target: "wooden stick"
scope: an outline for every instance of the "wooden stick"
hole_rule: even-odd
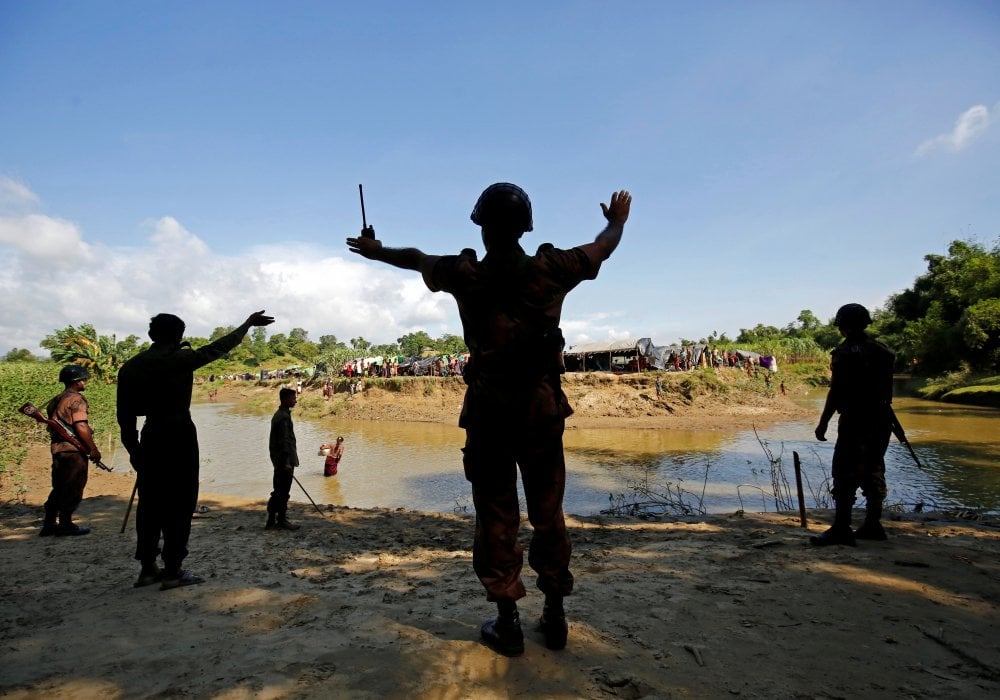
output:
[[[794,468],[800,517],[800,523],[803,528],[807,528],[807,522],[801,473],[800,458],[797,452],[793,450],[793,464]]]

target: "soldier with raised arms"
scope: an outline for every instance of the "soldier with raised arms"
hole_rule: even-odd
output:
[[[569,633],[562,599],[572,592],[574,580],[569,568],[571,547],[564,519],[565,464],[562,441],[565,419],[572,411],[561,386],[563,337],[559,326],[563,300],[581,281],[596,278],[601,265],[619,245],[632,200],[628,191],[613,192],[609,205],[600,204],[608,224],[592,242],[566,250],[544,243],[533,256],[525,252],[518,241],[533,228],[531,202],[520,186],[498,182],[482,192],[470,216],[480,230],[486,253],[481,262],[469,248],[457,255],[433,256],[414,248],[385,248],[368,226],[359,238],[347,238],[349,250],[370,259],[421,272],[428,289],[451,293],[456,299],[470,358],[464,372],[467,390],[459,422],[467,436],[463,457],[465,476],[470,481],[476,514],[473,565],[489,599],[497,604],[498,615],[482,624],[481,637],[494,651],[511,656],[523,653],[525,644],[516,602],[527,594],[522,580],[523,548],[518,539],[520,515],[516,482],[519,466],[532,534],[528,561],[546,598],[539,625],[548,649],[564,648]]]

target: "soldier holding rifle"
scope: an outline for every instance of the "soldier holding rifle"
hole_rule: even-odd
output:
[[[76,536],[89,534],[90,529],[73,523],[72,515],[81,502],[88,477],[88,458],[96,462],[100,462],[101,454],[95,443],[88,419],[89,403],[83,395],[90,374],[85,367],[71,364],[62,368],[58,379],[64,384],[65,390],[47,403],[46,411],[50,420],[59,422],[70,436],[75,438],[80,447],[67,439],[63,432],[50,428],[52,463],[52,490],[45,504],[45,514],[40,536]]]
[[[153,345],[124,363],[118,375],[117,416],[123,444],[138,475],[139,502],[136,515],[137,546],[135,557],[142,565],[135,587],[160,583],[163,590],[204,582],[201,578],[181,568],[186,556],[193,512],[198,499],[199,451],[196,429],[189,414],[194,370],[221,357],[238,345],[251,327],[269,325],[275,320],[259,310],[228,335],[196,350],[182,340],[186,324],[172,314],[158,314],[151,319],[148,332]],[[163,542],[162,556],[165,568],[161,571],[157,565],[161,535]],[[145,416],[141,436],[137,429],[137,416]]]
[[[829,422],[835,412],[840,414],[837,439],[832,460],[833,495],[836,511],[833,525],[822,534],[809,537],[814,546],[842,545],[855,546],[855,539],[885,540],[887,536],[881,524],[882,505],[887,493],[884,457],[893,427],[892,400],[892,381],[894,356],[887,347],[871,338],[864,330],[873,322],[867,308],[853,302],[838,309],[834,323],[846,339],[831,352],[831,385],[815,434],[818,440],[825,441]],[[866,516],[863,524],[856,532],[851,530],[852,509],[859,486],[866,498]]]
[[[508,656],[523,653],[524,643],[516,601],[527,595],[521,577],[523,546],[517,541],[520,516],[516,479],[519,466],[532,529],[529,564],[538,573],[537,585],[546,596],[540,626],[549,649],[564,648],[568,630],[562,599],[573,590],[573,577],[569,568],[571,548],[562,510],[566,476],[562,440],[565,419],[572,411],[560,386],[563,340],[559,325],[563,300],[581,281],[596,278],[601,265],[619,245],[632,200],[627,191],[613,193],[609,205],[601,205],[608,226],[592,242],[565,251],[544,243],[533,256],[522,250],[518,239],[533,228],[530,200],[521,188],[507,182],[489,186],[477,200],[470,219],[479,226],[487,255],[480,261],[470,254],[432,256],[415,249],[385,248],[367,225],[361,237],[346,239],[352,253],[421,273],[431,291],[446,291],[455,297],[471,356],[463,375],[468,386],[460,420],[467,436],[463,457],[466,478],[470,481],[477,518],[472,563],[489,599],[497,604],[498,616],[482,624],[481,637],[493,649]],[[525,371],[524,357],[542,358]]]

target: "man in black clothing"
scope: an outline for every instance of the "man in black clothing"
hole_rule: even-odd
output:
[[[159,582],[163,590],[204,582],[201,578],[181,568],[187,549],[192,517],[198,498],[199,452],[196,429],[191,419],[190,410],[194,370],[223,356],[238,345],[251,327],[269,325],[275,320],[260,311],[252,314],[231,333],[199,349],[192,349],[188,343],[182,341],[185,325],[181,319],[171,314],[159,314],[150,320],[149,331],[152,346],[125,362],[118,374],[117,416],[122,442],[138,475],[139,500],[136,516],[137,545],[135,557],[143,566],[134,586],[139,587]],[[165,567],[161,572],[156,563],[161,535],[163,540],[162,556]],[[140,438],[136,423],[139,416],[146,417]]]
[[[832,461],[833,493],[836,510],[833,526],[821,534],[810,537],[810,543],[816,546],[841,545],[855,546],[855,539],[885,540],[887,536],[880,522],[883,502],[887,493],[884,458],[891,433],[892,380],[894,356],[885,346],[871,338],[864,329],[873,322],[865,306],[853,303],[842,306],[836,314],[835,324],[846,339],[831,353],[831,386],[815,433],[818,440],[825,441],[829,422],[835,412],[839,413],[838,434]],[[863,526],[853,533],[851,529],[852,506],[859,486],[866,498],[866,516]]]
[[[279,391],[280,406],[272,417],[269,438],[269,453],[273,468],[273,490],[267,505],[268,518],[265,526],[267,530],[280,529],[293,531],[300,528],[287,520],[287,506],[295,467],[299,466],[291,410],[297,404],[297,393],[295,389],[283,388]]]

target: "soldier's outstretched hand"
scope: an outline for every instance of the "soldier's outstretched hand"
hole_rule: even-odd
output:
[[[245,324],[252,327],[264,326],[269,325],[274,322],[274,318],[265,314],[264,310],[256,311],[248,317]]]
[[[381,243],[377,238],[364,236],[360,237],[350,237],[345,240],[351,252],[361,255],[368,259],[378,259],[378,254],[382,247]]]
[[[606,219],[611,223],[623,224],[628,220],[632,198],[629,192],[625,190],[621,190],[612,194],[611,197],[610,205],[601,204],[602,211]]]

